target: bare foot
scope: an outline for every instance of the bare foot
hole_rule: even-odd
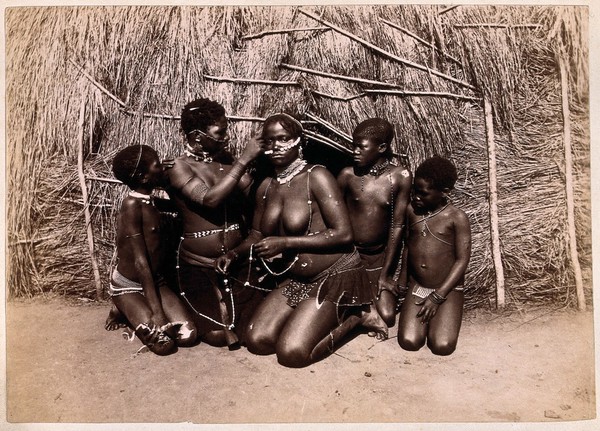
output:
[[[369,311],[362,312],[361,317],[361,325],[368,330],[368,335],[375,338],[379,340],[384,340],[388,338],[388,328],[386,324],[381,317],[377,311],[376,308],[371,306]]]
[[[125,317],[116,307],[117,306],[112,305],[111,309],[105,323],[105,328],[107,331],[111,331],[128,326]]]

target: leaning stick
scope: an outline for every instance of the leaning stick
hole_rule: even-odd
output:
[[[91,76],[80,66],[71,59],[69,59],[69,63],[70,62],[93,84],[101,91],[118,104],[125,109],[127,105],[125,103],[115,96],[112,93],[99,83]]]
[[[254,39],[255,38],[260,38],[267,35],[272,35],[277,34],[297,32],[316,31],[327,31],[332,30],[328,27],[308,27],[306,28],[279,29],[270,30],[266,30],[255,34],[246,35],[241,37],[242,40]]]
[[[474,23],[470,24],[456,24],[452,27],[459,28],[540,28],[543,26],[536,24],[517,24],[513,25],[493,23]]]
[[[339,151],[346,154],[351,155],[352,151],[340,144],[317,133],[305,129],[304,134],[315,141],[323,144]]]
[[[484,108],[486,132],[486,137],[488,153],[488,170],[490,227],[492,247],[492,254],[496,278],[496,304],[497,308],[503,308],[505,305],[505,291],[504,274],[500,246],[498,207],[497,178],[496,152],[495,147],[493,120],[491,103],[488,97],[484,95]]]
[[[319,96],[329,98],[335,100],[346,101],[350,101],[358,98],[363,97],[367,94],[365,92],[354,95],[345,97],[333,95],[325,93],[315,90],[310,90],[311,93]]]
[[[88,192],[83,167],[83,152],[85,105],[86,99],[82,94],[79,119],[79,131],[78,142],[79,146],[78,151],[78,174],[80,185],[82,192],[82,197],[84,205],[84,213],[88,245],[94,277],[96,289],[96,296],[97,300],[100,300],[102,295],[102,287],[98,265],[95,256],[93,231],[91,223],[91,217],[89,209]]]
[[[451,60],[457,64],[462,67],[462,62],[454,57],[446,53],[438,48],[434,45],[428,42],[417,35],[402,27],[392,22],[385,19],[381,19],[381,21],[390,26],[404,33],[425,45],[426,46],[436,51],[445,57]]]
[[[453,5],[444,9],[439,12],[438,11],[438,15],[442,15],[462,5]]]
[[[203,75],[205,79],[223,82],[227,82],[249,84],[260,84],[264,85],[285,86],[297,86],[300,84],[295,81],[286,81],[268,80],[241,78],[222,77],[209,75]]]
[[[325,72],[284,63],[281,63],[280,66],[289,69],[308,73],[320,76],[352,82],[367,84],[371,85],[388,87],[397,88],[402,86],[397,84],[388,83],[366,79],[353,77]]]
[[[568,73],[562,48],[558,58],[560,67],[561,88],[563,127],[563,135],[565,158],[565,183],[567,206],[567,214],[568,232],[567,241],[569,248],[571,261],[575,276],[577,298],[579,311],[586,311],[586,306],[583,285],[583,278],[578,256],[574,208],[573,164],[571,138],[570,111],[568,96]]]
[[[353,141],[351,136],[341,131],[334,126],[330,123],[314,114],[307,112],[306,115],[309,118],[315,121],[323,126],[327,129],[334,133],[338,136],[350,143]]]
[[[405,96],[415,96],[424,97],[428,96],[433,97],[440,97],[456,99],[476,101],[480,101],[483,100],[479,97],[458,94],[446,92],[435,92],[413,91],[395,90],[375,89],[370,90],[365,90],[365,94],[383,94]]]
[[[473,90],[477,90],[475,87],[465,82],[443,73],[417,63],[415,63],[397,56],[339,27],[322,19],[316,15],[300,9],[300,12],[316,20],[321,23],[330,27],[336,31],[365,46],[389,59],[393,60],[405,65],[428,73],[450,81]]]

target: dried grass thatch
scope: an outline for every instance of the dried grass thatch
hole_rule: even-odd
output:
[[[90,210],[98,263],[105,283],[113,246],[115,212],[125,188],[109,181],[111,156],[122,146],[143,142],[152,145],[166,158],[181,152],[177,117],[182,106],[194,97],[207,96],[222,102],[232,119],[231,132],[236,152],[267,114],[284,110],[303,114],[313,135],[340,148],[349,148],[348,136],[358,122],[372,115],[387,118],[396,126],[394,149],[412,169],[434,153],[452,158],[460,170],[454,199],[470,216],[473,232],[473,254],[467,278],[469,308],[494,304],[494,271],[491,260],[487,160],[481,98],[485,95],[492,101],[496,130],[501,245],[509,303],[574,303],[574,283],[565,240],[565,209],[559,80],[555,58],[563,52],[570,56],[571,93],[576,186],[578,247],[587,285],[591,283],[589,168],[589,124],[587,102],[587,8],[576,7],[459,6],[440,14],[443,6],[377,6],[273,7],[109,7],[15,8],[6,10],[8,217],[8,287],[10,296],[30,296],[46,290],[91,297],[95,295],[83,216],[84,204]],[[85,173],[90,194],[88,203],[82,202],[77,173],[78,134],[85,136]],[[79,106],[85,101],[84,130],[78,130]]]

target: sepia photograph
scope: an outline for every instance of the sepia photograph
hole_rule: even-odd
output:
[[[162,429],[441,430],[453,429],[598,430],[593,256],[594,137],[595,51],[599,42],[592,26],[599,11],[588,2],[424,3],[252,3],[148,2],[47,4],[23,1],[3,5],[4,121],[4,316],[5,376],[2,430]]]

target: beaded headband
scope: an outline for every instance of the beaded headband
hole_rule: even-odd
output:
[[[301,128],[302,132],[304,131],[303,126],[300,121],[295,118],[291,115],[283,112],[279,113],[278,113],[271,115],[273,116],[277,115],[282,116],[284,116],[292,120]]]
[[[137,161],[135,165],[134,169],[130,175],[130,178],[133,178],[137,171],[140,163],[142,154],[143,148],[142,144],[139,145],[140,149],[138,156]]]

